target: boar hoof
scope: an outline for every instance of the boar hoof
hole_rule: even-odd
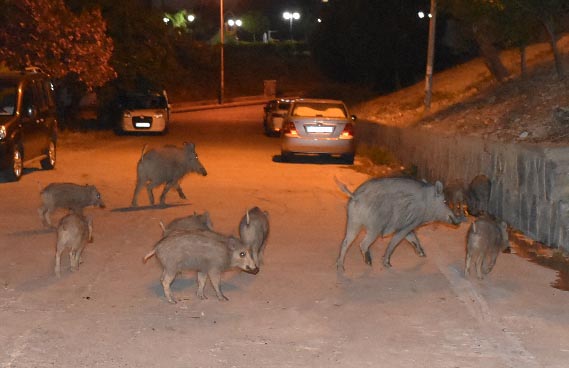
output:
[[[385,258],[383,262],[384,267],[387,268],[391,268],[392,266],[389,259]]]
[[[168,302],[172,304],[176,304],[177,302],[176,300],[172,298],[168,298]]]
[[[372,259],[370,251],[369,250],[365,252],[365,263],[371,266],[372,264]]]

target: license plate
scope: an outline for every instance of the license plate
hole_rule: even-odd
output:
[[[306,130],[308,133],[332,133],[334,129],[333,127],[329,126],[308,126],[307,125]]]
[[[148,122],[136,122],[135,125],[136,128],[150,128],[151,124]]]

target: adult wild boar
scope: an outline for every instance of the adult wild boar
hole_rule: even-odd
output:
[[[85,207],[94,206],[104,208],[105,205],[98,190],[92,185],[80,185],[72,183],[51,183],[44,188],[40,193],[42,201],[42,206],[37,209],[44,226],[52,226],[50,214],[59,208],[66,209],[78,214],[82,214]]]
[[[499,253],[505,250],[509,247],[509,240],[506,223],[502,221],[498,222],[486,215],[482,215],[471,224],[467,233],[467,247],[465,263],[465,276],[468,276],[470,268],[473,262],[478,279],[483,279],[484,275],[490,273],[495,265]]]
[[[181,199],[187,199],[180,186],[181,179],[188,173],[193,172],[206,176],[207,172],[199,160],[195,150],[195,144],[185,142],[182,148],[170,145],[155,149],[145,152],[146,144],[143,148],[141,157],[137,165],[137,181],[132,201],[132,206],[136,208],[138,195],[142,187],[146,187],[151,206],[154,205],[153,189],[158,186],[164,184],[164,188],[160,198],[160,205],[165,205],[166,195],[171,188],[175,188],[178,194]]]
[[[416,228],[429,222],[438,221],[459,224],[460,222],[445,204],[442,184],[438,180],[434,186],[428,183],[408,178],[378,178],[368,180],[358,187],[353,193],[343,184],[336,179],[339,188],[350,197],[347,207],[347,221],[346,232],[337,261],[337,270],[344,271],[344,258],[349,247],[361,230],[365,228],[366,234],[360,245],[361,250],[367,264],[372,265],[372,259],[369,247],[378,237],[393,234],[383,257],[383,263],[385,267],[391,267],[390,258],[394,250],[404,238],[412,244],[420,257],[424,257],[425,253],[415,233]]]
[[[165,296],[170,303],[176,303],[171,291],[170,286],[178,273],[185,271],[197,271],[198,283],[197,297],[205,300],[204,289],[208,276],[220,302],[228,299],[222,292],[220,287],[221,273],[233,268],[239,268],[247,272],[256,273],[258,270],[250,254],[250,248],[234,237],[230,237],[208,230],[198,230],[194,231],[176,231],[163,238],[155,245],[154,249],[143,258],[144,263],[155,254],[163,268],[161,280]]]
[[[163,231],[163,236],[167,236],[174,231],[183,231],[206,230],[213,230],[213,225],[210,218],[209,213],[207,211],[202,214],[197,214],[195,211],[193,215],[191,215],[174,219],[166,226],[160,221],[160,225]]]
[[[268,212],[262,211],[258,206],[248,210],[241,220],[239,226],[239,232],[241,241],[245,244],[250,246],[253,259],[258,267],[261,265],[267,238],[269,231],[269,225]]]

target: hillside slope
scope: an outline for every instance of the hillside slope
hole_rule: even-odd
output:
[[[553,58],[549,44],[543,43],[533,45],[527,49],[528,72],[524,79],[520,77],[519,51],[515,50],[504,51],[500,57],[513,76],[507,82],[500,84],[494,82],[482,59],[476,59],[448,70],[435,74],[433,85],[433,101],[430,114],[424,113],[423,102],[425,93],[423,82],[388,95],[382,96],[357,105],[353,109],[360,117],[380,122],[384,124],[403,127],[412,126],[439,131],[443,134],[461,134],[474,135],[502,141],[548,142],[554,144],[569,144],[569,77],[561,81],[556,75],[553,63]],[[569,34],[558,41],[559,48],[563,54],[566,68],[569,73]]]

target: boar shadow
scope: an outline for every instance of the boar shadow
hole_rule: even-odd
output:
[[[111,212],[121,212],[119,213],[133,212],[149,210],[163,210],[171,208],[186,206],[190,206],[192,204],[190,203],[182,203],[178,204],[170,204],[154,206],[150,205],[146,206],[128,207],[124,207],[116,208],[109,211]]]

